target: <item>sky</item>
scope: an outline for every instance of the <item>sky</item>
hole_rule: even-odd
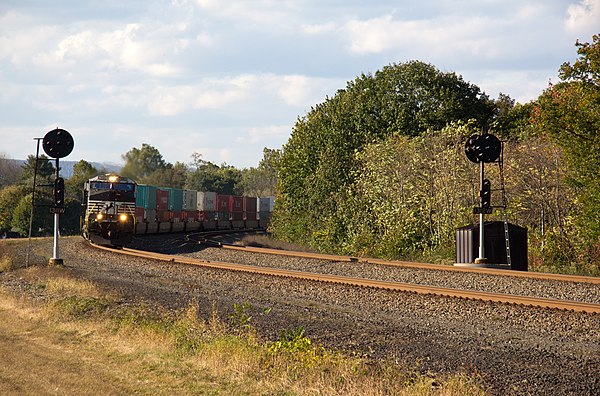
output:
[[[191,163],[193,153],[200,153],[204,160],[241,168],[256,167],[263,156],[263,148],[280,149],[288,140],[297,120],[362,74],[373,74],[387,65],[417,60],[432,64],[442,72],[454,72],[495,99],[503,92],[522,104],[536,99],[551,82],[557,82],[560,64],[577,60],[575,41],[592,42],[592,35],[600,33],[600,0],[367,0],[53,0],[0,0],[0,157],[22,159],[36,152],[35,139],[58,127],[67,130],[74,137],[74,150],[65,160],[123,164],[122,154],[145,143],[157,148],[167,162]]]

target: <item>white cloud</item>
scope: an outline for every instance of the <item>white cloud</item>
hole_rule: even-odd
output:
[[[575,4],[570,5],[567,10],[567,17],[565,24],[567,30],[573,33],[582,33],[588,35],[596,34],[599,33],[600,27],[600,0],[582,0]],[[584,38],[582,36],[582,41],[589,41]]]
[[[246,135],[242,135],[236,138],[234,142],[244,144],[248,143],[253,144],[261,143],[266,144],[272,140],[281,141],[288,136],[291,130],[291,125],[271,125],[273,126],[255,127],[250,127],[248,130]]]

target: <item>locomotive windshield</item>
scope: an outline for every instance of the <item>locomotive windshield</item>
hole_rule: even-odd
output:
[[[130,202],[135,202],[135,184],[125,183],[115,183],[99,181],[94,181],[90,183],[89,198],[93,200],[115,201]]]

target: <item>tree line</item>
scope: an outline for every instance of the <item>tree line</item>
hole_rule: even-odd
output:
[[[255,196],[271,196],[275,194],[275,163],[280,155],[280,151],[266,148],[263,151],[263,158],[257,167],[246,168],[241,170],[226,164],[217,165],[209,161],[205,161],[199,153],[192,154],[192,163],[188,164],[180,162],[173,164],[166,162],[156,148],[148,144],[142,144],[141,148],[133,148],[121,156],[125,162],[118,174],[131,178],[140,184],[204,191],[213,191],[224,194]],[[18,166],[15,161],[0,157],[0,235],[13,234],[24,236],[28,234],[31,214],[33,178],[36,162],[36,156],[30,155],[25,164]],[[61,216],[61,232],[66,235],[79,233],[83,186],[85,181],[95,176],[108,173],[105,169],[97,169],[89,162],[82,160],[74,164],[72,176],[65,181],[65,214]],[[53,204],[52,186],[55,176],[54,163],[42,154],[37,165],[37,174],[34,212],[32,226],[32,236],[51,235],[53,228],[53,218],[47,206]]]

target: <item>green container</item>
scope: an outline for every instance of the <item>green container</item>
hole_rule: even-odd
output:
[[[169,211],[183,211],[184,195],[184,190],[175,188],[163,188],[169,192]]]
[[[141,207],[147,210],[150,209],[156,209],[156,193],[157,187],[148,185],[137,185],[136,194],[136,207]]]

